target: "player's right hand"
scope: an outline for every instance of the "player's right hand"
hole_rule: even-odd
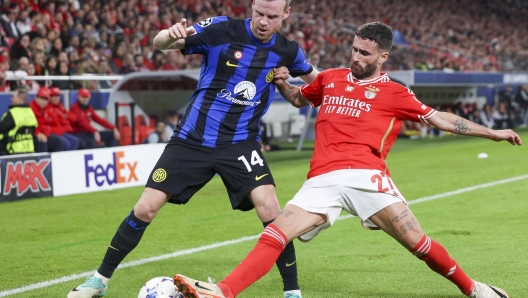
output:
[[[289,77],[289,69],[284,66],[274,69],[274,75],[273,79],[275,84],[280,85],[286,82],[286,81]]]
[[[168,30],[169,35],[172,39],[177,40],[185,38],[189,35],[193,34],[196,32],[194,28],[195,27],[189,26],[191,27],[187,27],[187,20],[183,17],[180,22],[170,27]]]

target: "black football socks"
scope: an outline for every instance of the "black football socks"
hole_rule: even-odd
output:
[[[108,248],[101,265],[97,271],[102,275],[110,279],[117,267],[127,255],[130,252],[138,245],[145,230],[150,223],[147,223],[139,219],[134,214],[133,209],[130,214],[126,217],[117,230]]]

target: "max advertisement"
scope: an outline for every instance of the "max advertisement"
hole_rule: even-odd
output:
[[[128,146],[109,148],[94,150],[85,150],[56,153],[52,155],[53,173],[53,181],[55,181],[53,191],[53,196],[92,192],[102,190],[107,190],[135,186],[141,186],[145,184],[149,175],[162,152],[164,148],[165,144],[149,144],[151,145]]]
[[[28,155],[13,157],[2,157],[0,160],[0,202],[13,201],[29,198],[42,197],[49,197],[53,195],[52,190],[53,186],[52,181],[52,175],[51,158],[50,154],[44,154],[42,155]]]

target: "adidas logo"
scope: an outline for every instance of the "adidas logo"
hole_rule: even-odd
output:
[[[457,267],[456,265],[451,268],[446,276],[447,277],[448,277],[453,274],[454,274],[455,271]]]
[[[333,82],[325,86],[325,88],[334,88],[334,83]]]

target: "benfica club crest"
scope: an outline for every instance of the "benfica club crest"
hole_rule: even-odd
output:
[[[367,87],[365,92],[364,94],[367,99],[371,99],[375,98],[375,97],[380,90],[377,88],[372,86],[368,86],[370,87]]]

